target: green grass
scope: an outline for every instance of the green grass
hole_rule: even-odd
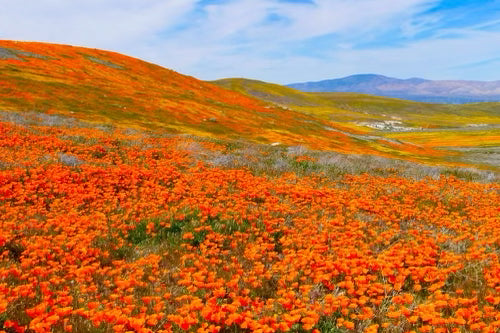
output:
[[[300,112],[333,122],[336,130],[342,129],[345,134],[359,146],[364,146],[377,151],[384,155],[413,160],[436,165],[450,163],[497,170],[499,166],[493,157],[483,163],[476,153],[468,151],[457,152],[454,148],[469,147],[486,147],[495,148],[500,146],[500,103],[442,104],[424,103],[357,93],[309,93],[276,84],[239,78],[211,81],[215,84],[265,101],[272,105]],[[293,128],[296,132],[304,135],[324,129],[320,123],[304,123],[301,127]],[[415,149],[404,149],[404,146],[387,144],[386,140],[396,140],[403,144],[412,144]],[[393,125],[384,125],[377,129],[373,127],[389,121],[398,122]],[[434,153],[422,155],[423,149],[434,149]]]
[[[421,127],[457,127],[472,124],[500,124],[500,103],[443,104],[424,103],[357,93],[310,93],[279,85],[260,81],[237,78],[235,79],[224,79],[211,82],[220,86],[276,104],[296,110],[317,115],[341,122],[350,122],[388,120],[399,118],[410,126]]]

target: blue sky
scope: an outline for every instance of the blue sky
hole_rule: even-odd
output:
[[[0,0],[0,39],[35,40],[79,45],[116,51],[147,60],[189,75],[208,80],[226,77],[245,77],[280,83],[288,83],[341,77],[358,73],[375,73],[402,78],[419,77],[434,79],[500,80],[500,0],[255,0],[26,0],[20,1]]]

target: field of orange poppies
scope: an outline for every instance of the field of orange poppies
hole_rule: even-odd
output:
[[[500,324],[500,184],[465,181],[452,177],[403,178],[398,176],[346,175],[335,180],[317,172],[300,176],[296,171],[267,176],[245,168],[218,167],[203,160],[204,155],[232,153],[227,143],[186,137],[67,123],[63,126],[4,122],[0,122],[0,332],[412,332],[499,332]],[[298,154],[295,158],[300,165],[312,158]]]

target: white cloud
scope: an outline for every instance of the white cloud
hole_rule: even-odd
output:
[[[435,28],[443,13],[420,15],[424,10],[436,4],[438,0],[318,0],[313,4],[292,1],[262,0],[199,1],[191,0],[30,0],[19,1],[0,0],[0,39],[39,40],[80,45],[114,50],[151,61],[184,73],[207,79],[234,76],[250,77],[281,83],[334,77],[362,72],[371,72],[399,76],[421,76],[435,78],[441,76],[457,78],[462,74],[480,78],[480,74],[469,71],[462,65],[496,57],[500,50],[494,40],[500,40],[498,33],[478,31],[499,21],[482,22],[466,30],[436,30],[424,40],[410,41],[417,35]],[[403,42],[398,47],[381,45],[361,50],[355,48],[359,43],[374,41],[392,31],[399,31]],[[331,35],[321,44],[314,44],[310,39]],[[494,71],[485,71],[482,78],[489,78],[495,75]],[[446,38],[451,34],[460,35],[459,39]],[[312,52],[305,50],[306,44]]]
[[[348,40],[394,24],[394,20],[403,21],[433,1],[426,0],[411,0],[395,3],[391,0],[359,0],[355,2],[343,0],[319,0],[314,5],[303,3],[288,3],[271,0],[237,0],[239,1],[218,2],[204,6],[191,25],[167,39],[161,41],[155,51],[151,49],[148,53],[148,59],[165,63],[161,60],[163,55],[168,54],[168,59],[174,59],[166,65],[174,66],[182,72],[201,75],[202,78],[224,77],[228,74],[247,73],[247,68],[254,68],[253,76],[270,77],[263,72],[277,72],[268,64],[275,63],[276,69],[284,65],[283,61],[290,62],[289,58],[274,62],[269,55],[277,53],[289,53],[292,59],[306,59],[300,55],[293,55],[293,49],[309,38],[332,34],[344,35],[341,45],[349,45]],[[267,22],[268,17],[272,14],[283,19],[277,22]],[[283,81],[284,74],[278,75],[273,79]]]
[[[37,0],[9,1],[5,0],[1,2],[0,21],[0,38],[7,39],[36,40],[75,44],[93,47],[112,48],[122,48],[125,44],[133,47],[134,43],[140,43],[149,39],[152,35],[177,22],[195,6],[195,0],[90,0]]]
[[[500,44],[492,42],[500,39],[500,32],[460,30],[455,32],[461,38],[434,38],[415,41],[401,47],[382,47],[375,49],[361,50],[351,49],[337,50],[334,54],[334,61],[323,61],[326,75],[311,74],[303,80],[310,80],[349,75],[355,73],[377,73],[405,78],[417,76],[432,79],[460,79],[473,78],[483,80],[500,80],[500,72],[493,70],[477,72],[473,72],[473,68],[469,69],[467,65],[486,59],[495,59],[500,53]]]
[[[298,6],[282,6],[281,10],[292,19],[294,24],[291,30],[295,36],[305,38],[332,33],[354,33],[365,32],[385,26],[397,24],[406,20],[413,14],[419,11],[437,1],[425,0],[408,0],[404,1],[382,0],[360,0],[356,1],[340,0],[318,0],[315,6],[308,5]]]

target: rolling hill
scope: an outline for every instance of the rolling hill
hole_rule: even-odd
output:
[[[366,133],[367,129],[347,127],[323,117],[281,107],[262,100],[217,86],[138,59],[112,52],[80,47],[30,42],[0,41],[0,110],[45,112],[69,116],[89,121],[110,123],[123,127],[167,131],[174,133],[185,133],[222,139],[242,139],[262,143],[278,143],[288,145],[303,145],[313,149],[334,150],[349,153],[368,154],[402,158],[428,162],[438,161],[447,163],[441,158],[449,153],[393,140],[367,140],[361,139],[356,135]]]
[[[96,122],[106,122],[125,127],[159,130],[223,138],[242,138],[264,143],[280,142],[288,144],[305,144],[312,147],[341,148],[350,139],[341,133],[324,129],[335,125],[305,114],[274,107],[257,99],[242,95],[153,64],[112,52],[64,45],[7,41],[0,41],[0,110],[33,111],[60,114]],[[359,146],[353,149],[367,151],[366,147]]]
[[[334,92],[330,93],[314,92],[304,92],[285,86],[254,80],[237,78],[213,81],[219,85],[273,103],[292,110],[297,110],[323,119],[332,121],[338,125],[364,132],[364,135],[354,135],[359,139],[372,141],[383,139],[414,144],[420,147],[437,149],[442,152],[448,152],[453,155],[443,158],[449,161],[458,161],[496,168],[500,167],[500,158],[498,150],[500,143],[500,103],[444,104],[433,104],[355,93]],[[458,150],[461,154],[455,155]]]
[[[217,85],[282,106],[291,108],[340,122],[350,122],[390,120],[400,120],[410,127],[439,128],[459,127],[471,124],[487,123],[492,124],[500,124],[500,103],[496,102],[486,103],[474,103],[462,105],[452,104],[437,104],[425,103],[358,93],[340,92],[305,92],[286,86],[249,79],[236,78],[213,81]]]
[[[449,147],[496,147],[500,140],[497,126],[500,122],[497,103],[462,105],[434,105],[349,93],[306,93],[287,87],[242,79],[205,82],[147,62],[113,52],[73,46],[30,42],[0,41],[0,111],[37,112],[63,115],[97,123],[109,123],[122,127],[182,133],[228,140],[240,139],[263,144],[301,145],[318,150],[330,150],[353,154],[369,154],[434,164],[465,165],[497,168],[496,161],[483,163],[480,157],[484,150],[474,152],[474,159],[463,158],[469,153]],[[431,129],[435,132],[422,134],[422,128]],[[488,149],[488,161],[492,160]]]
[[[496,102],[500,101],[500,81],[491,81],[487,82],[483,81],[447,80],[428,80],[419,78],[401,79],[373,74],[359,74],[337,79],[325,80],[315,82],[293,83],[287,86],[304,91],[311,92],[354,92],[371,94],[381,96],[392,97],[423,102],[440,103],[462,103],[485,102]]]

